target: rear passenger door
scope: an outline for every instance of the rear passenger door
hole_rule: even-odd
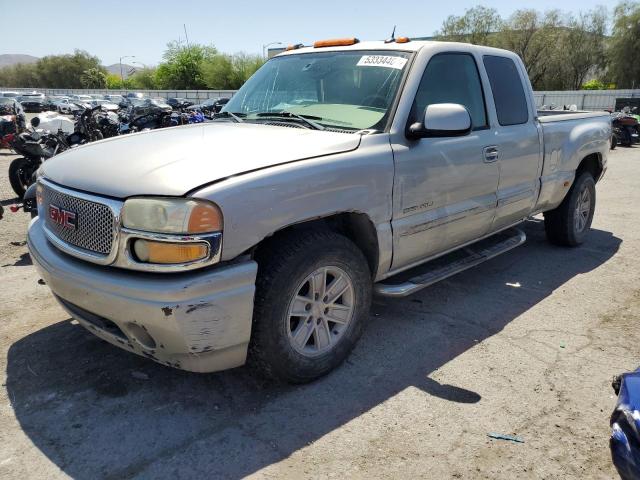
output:
[[[499,167],[499,182],[497,194],[497,209],[491,230],[498,230],[514,223],[528,216],[534,208],[539,192],[540,185],[539,181],[542,165],[541,143],[536,120],[528,102],[529,97],[525,92],[529,84],[525,73],[511,57],[495,55],[483,55],[483,62],[490,85],[491,93],[497,119],[492,125],[497,152],[496,161]]]

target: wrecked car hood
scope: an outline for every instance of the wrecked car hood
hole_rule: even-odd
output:
[[[180,196],[202,185],[243,173],[285,163],[355,150],[360,142],[361,135],[247,123],[212,122],[203,124],[167,128],[111,138],[69,150],[45,162],[42,168],[43,175],[50,180],[63,186],[88,192],[120,198],[138,195],[155,195]]]

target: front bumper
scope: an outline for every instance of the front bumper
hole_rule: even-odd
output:
[[[29,226],[28,244],[32,259],[38,270],[56,297],[71,316],[97,336],[119,347],[169,366],[194,372],[210,372],[236,367],[245,363],[250,336],[257,264],[253,261],[177,274],[159,274],[143,273],[96,265],[68,256],[57,249],[46,239],[40,218],[35,217]]]

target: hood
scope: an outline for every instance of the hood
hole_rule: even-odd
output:
[[[42,171],[45,177],[63,186],[118,198],[140,195],[180,196],[202,185],[231,176],[284,163],[355,150],[360,142],[361,135],[245,123],[213,122],[201,124],[168,128],[111,138],[72,149],[50,159],[43,164]]]

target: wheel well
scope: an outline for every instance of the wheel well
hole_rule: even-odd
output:
[[[598,181],[602,173],[602,164],[600,154],[595,153],[587,156],[583,159],[577,169],[576,174],[576,178],[585,171],[590,173],[593,177],[595,181]]]
[[[379,255],[379,249],[377,237],[377,232],[374,225],[366,214],[349,212],[336,214],[329,216],[310,220],[288,226],[276,232],[271,236],[264,240],[253,249],[253,255],[255,258],[255,252],[267,241],[271,241],[279,236],[286,235],[292,231],[305,229],[323,229],[333,231],[347,237],[362,251],[366,258],[373,278],[377,271]]]

